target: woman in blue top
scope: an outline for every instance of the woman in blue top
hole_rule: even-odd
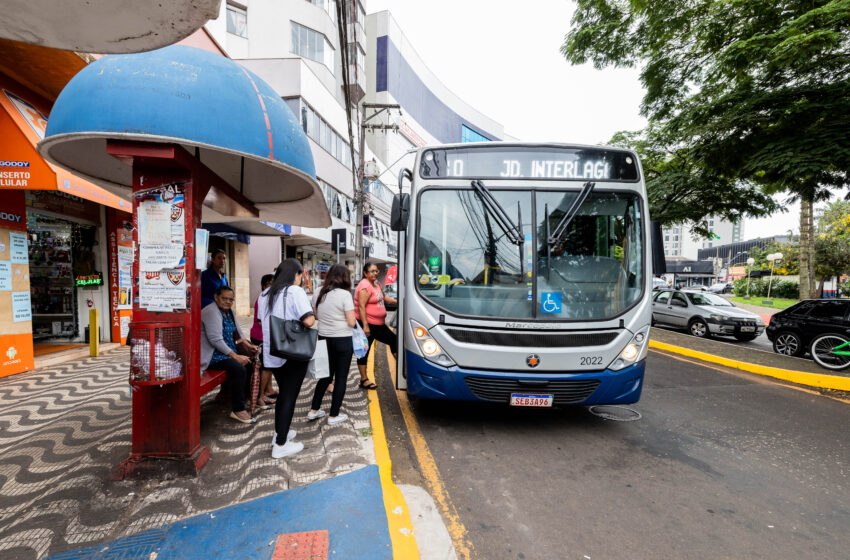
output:
[[[302,278],[302,266],[297,260],[289,258],[284,260],[278,268],[273,283],[258,299],[258,313],[262,323],[264,345],[263,356],[264,367],[271,369],[279,387],[279,394],[275,404],[275,434],[273,438],[272,458],[280,458],[300,452],[303,448],[303,443],[291,441],[295,435],[294,430],[290,430],[296,401],[308,367],[308,361],[287,360],[274,356],[270,353],[270,316],[292,320],[299,320],[307,327],[312,327],[315,321],[314,313],[310,302],[305,292],[300,286]]]
[[[246,339],[239,328],[231,309],[235,298],[234,291],[225,285],[216,290],[213,297],[214,305],[206,306],[201,313],[201,365],[202,371],[207,369],[226,370],[232,401],[231,418],[240,422],[251,424],[257,421],[245,410],[246,391],[247,381],[250,377],[252,368],[250,357],[238,354],[237,345],[243,343],[249,351],[256,352],[257,348]]]

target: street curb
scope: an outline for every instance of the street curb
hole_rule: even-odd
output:
[[[381,412],[379,398],[376,390],[368,390],[370,419],[372,427],[372,437],[379,474],[393,553],[393,558],[399,560],[419,560],[420,556],[408,505],[401,491],[392,480],[390,455]],[[377,342],[374,342],[370,350],[367,365],[367,375],[374,384],[375,380],[374,370]]]
[[[661,342],[649,340],[650,347],[687,356],[756,374],[775,378],[807,386],[842,391],[850,391],[850,377],[846,377],[795,371],[738,361],[694,350]]]

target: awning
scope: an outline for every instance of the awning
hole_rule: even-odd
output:
[[[5,87],[0,87],[0,136],[3,140],[0,150],[0,190],[14,189],[27,190],[57,190],[110,207],[132,213],[131,203],[93,184],[47,162],[37,153],[36,144],[43,138],[47,123],[47,116],[27,99]],[[0,81],[0,86],[6,86]]]

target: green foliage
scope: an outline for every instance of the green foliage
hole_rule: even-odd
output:
[[[666,225],[689,223],[696,233],[706,238],[710,237],[709,216],[719,216],[730,221],[740,220],[747,216],[755,217],[768,216],[779,209],[773,199],[749,182],[739,182],[705,167],[690,149],[681,148],[669,153],[664,139],[655,130],[649,129],[642,133],[619,132],[608,143],[612,145],[634,149],[640,157],[646,180],[651,218]]]
[[[754,247],[749,251],[749,256],[755,260],[754,264],[750,268],[750,270],[756,270],[769,271],[771,267],[771,263],[766,259],[767,255],[774,253],[782,253],[782,259],[774,265],[774,274],[782,276],[799,274],[800,267],[799,260],[800,247],[798,243],[783,244],[775,242],[770,242],[764,248]]]
[[[777,298],[799,300],[799,283],[787,280],[778,280],[774,279],[770,287],[770,298]],[[749,290],[750,297],[767,297],[769,280],[768,278],[753,278],[750,283]],[[735,280],[733,290],[734,296],[743,297],[747,295],[747,277]]]
[[[669,0],[661,3],[642,0],[575,0],[578,6],[561,52],[574,65],[590,61],[598,68],[610,66],[639,66],[646,93],[640,110],[649,120],[650,145],[659,151],[663,162],[674,161],[680,153],[709,189],[746,188],[751,181],[770,193],[784,192],[802,202],[800,274],[809,293],[814,249],[809,210],[814,202],[827,199],[837,190],[850,185],[850,75],[850,0]],[[721,179],[712,186],[711,179]]]
[[[846,297],[850,297],[850,281],[846,281],[848,282],[844,282],[839,285],[839,289],[841,296]]]
[[[815,240],[815,268],[818,278],[827,279],[840,276],[850,272],[850,201],[838,201],[830,204],[817,218],[817,228]]]

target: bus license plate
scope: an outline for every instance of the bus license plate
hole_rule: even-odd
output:
[[[535,407],[553,407],[553,395],[549,394],[521,394],[516,393],[511,394],[510,403],[511,406]]]
[[[740,329],[741,332],[753,332],[755,331],[755,327],[753,326],[742,326]]]

